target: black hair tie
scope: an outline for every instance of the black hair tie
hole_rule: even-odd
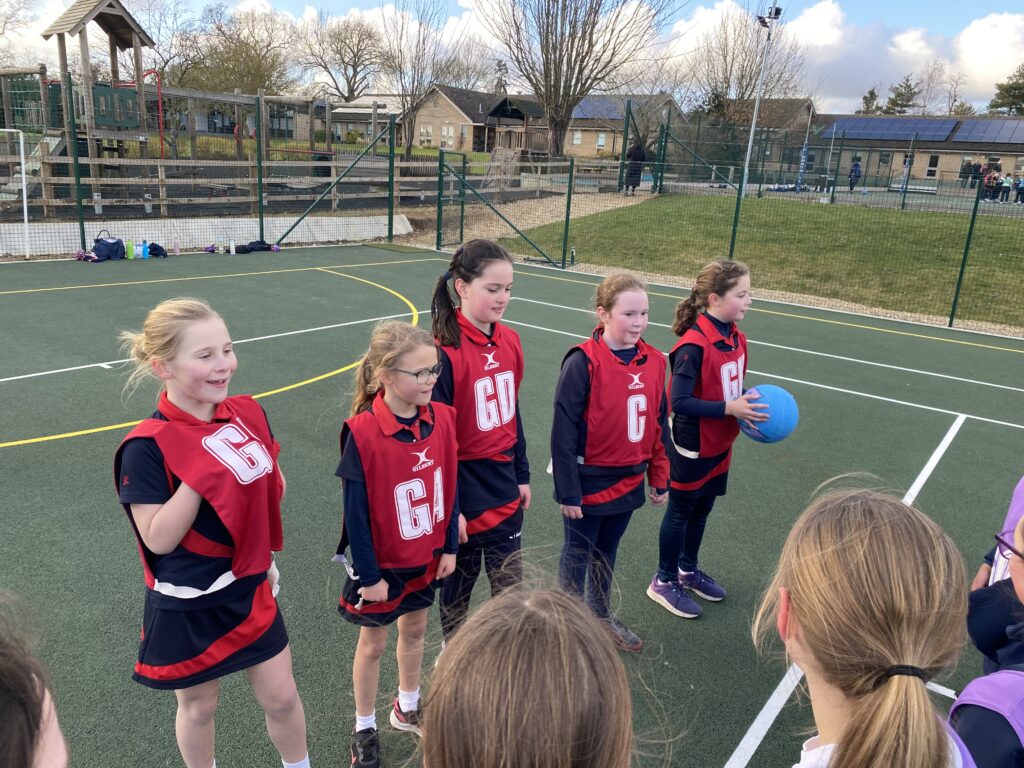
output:
[[[921,668],[909,665],[895,665],[887,669],[876,678],[874,689],[878,688],[886,682],[890,677],[903,675],[917,677],[923,681],[927,681],[927,673]]]
[[[446,283],[451,277],[451,273],[450,271],[446,271],[443,275],[443,279]]]

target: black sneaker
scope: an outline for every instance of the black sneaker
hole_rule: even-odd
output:
[[[380,747],[377,731],[371,728],[358,731],[353,733],[351,739],[351,765],[360,768],[380,768],[381,764],[379,755]]]

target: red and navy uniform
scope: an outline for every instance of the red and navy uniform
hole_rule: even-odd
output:
[[[433,400],[453,406],[456,411],[456,430],[459,442],[459,485],[460,509],[467,522],[467,533],[471,536],[503,537],[518,532],[522,524],[519,486],[530,483],[530,471],[518,401],[519,389],[524,373],[524,357],[518,333],[496,322],[491,334],[486,335],[465,318],[460,309],[456,313],[461,333],[460,346],[440,346],[443,368],[433,390]]]
[[[433,399],[455,407],[459,447],[458,464],[460,509],[466,520],[468,541],[459,547],[455,572],[443,582],[440,604],[442,630],[446,638],[465,620],[471,595],[482,566],[486,568],[493,596],[521,581],[520,549],[523,509],[519,487],[530,483],[530,472],[518,396],[524,370],[524,357],[518,333],[496,322],[488,335],[479,330],[457,309],[456,314],[460,331],[459,346],[440,346],[443,370],[433,390]]]
[[[734,441],[739,431],[738,421],[725,413],[726,402],[741,397],[747,365],[747,343],[745,335],[732,323],[725,323],[706,313],[701,313],[692,327],[685,332],[669,354],[671,411],[668,449],[671,468],[670,496],[660,533],[659,576],[664,582],[676,578],[677,568],[687,571],[695,570],[706,521],[716,497],[725,494]]]
[[[355,573],[346,580],[339,602],[339,611],[350,622],[364,626],[386,626],[405,613],[430,607],[433,603],[436,572],[441,554],[454,554],[458,548],[457,453],[454,410],[444,404],[432,403],[410,418],[397,418],[385,403],[381,391],[369,409],[347,420],[340,437],[341,459],[335,474],[343,480],[344,508],[344,533],[337,552],[341,555],[347,545],[351,550]],[[357,589],[372,586],[383,579],[388,585],[387,601],[362,603]]]
[[[663,438],[666,421],[665,383],[666,365],[662,352],[643,341],[625,350],[611,350],[603,340],[603,328],[598,328],[589,340],[571,350],[564,359],[556,390],[551,446],[556,501],[563,505],[582,506],[583,519],[563,518],[565,539],[560,562],[560,576],[563,587],[582,596],[589,582],[588,603],[598,616],[607,617],[610,582],[619,543],[633,512],[645,503],[645,472],[652,488],[663,494],[668,484],[669,469]]]
[[[668,468],[662,436],[667,408],[664,393],[666,364],[662,353],[641,339],[638,346],[613,352],[602,339],[603,329],[598,327],[590,340],[572,349],[564,359],[556,390],[551,446],[556,502],[581,507],[586,515],[612,514],[638,509],[645,501],[644,474],[648,474],[651,487],[662,491],[668,486]]]
[[[232,396],[217,406],[211,422],[202,421],[174,406],[163,393],[156,412],[127,435],[114,456],[115,486],[137,539],[147,587],[141,643],[133,678],[144,685],[161,689],[189,687],[268,660],[282,651],[288,644],[286,629],[265,574],[272,562],[271,552],[282,549],[280,499],[284,484],[276,460],[279,451],[262,408],[249,396]],[[166,503],[183,481],[204,497],[191,528],[171,552],[161,555],[148,550],[139,534],[129,505]]]

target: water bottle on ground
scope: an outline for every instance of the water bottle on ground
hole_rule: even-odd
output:
[[[229,252],[232,256],[236,254],[236,246],[234,238],[230,238],[229,243]]]
[[[134,244],[132,240],[129,239],[125,241],[126,257],[128,259],[135,259],[135,253]]]
[[[141,246],[141,259],[149,259],[149,246],[147,240],[143,239]]]
[[[180,240],[176,237],[172,241],[172,251],[175,256],[180,255]]]

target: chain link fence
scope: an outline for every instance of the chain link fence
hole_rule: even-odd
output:
[[[165,89],[146,82],[141,104],[135,84],[96,85],[87,99],[80,88],[48,79],[43,69],[0,74],[3,105],[0,144],[0,255],[71,256],[104,230],[124,240],[158,242],[174,253],[260,240],[285,246],[380,240],[448,250],[478,236],[497,240],[518,256],[559,267],[599,271],[625,267],[658,281],[688,287],[705,262],[733,257],[751,265],[755,291],[765,297],[931,323],[1024,336],[1024,183],[1019,175],[994,187],[967,166],[951,171],[914,140],[867,145],[842,134],[826,141],[802,132],[761,131],[755,138],[745,184],[746,128],[701,122],[663,127],[649,137],[646,161],[570,158],[543,161],[513,150],[469,154],[439,149],[402,150],[392,121],[362,142],[327,131],[328,117],[286,99]]]

